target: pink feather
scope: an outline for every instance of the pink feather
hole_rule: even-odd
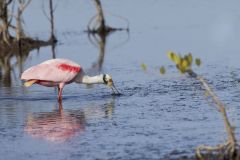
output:
[[[22,73],[21,78],[23,80],[32,80],[32,79],[44,81],[49,81],[57,83],[71,83],[77,75],[78,73],[82,71],[82,69],[80,65],[69,60],[63,59],[51,59],[53,60],[48,60],[38,65],[31,67]]]

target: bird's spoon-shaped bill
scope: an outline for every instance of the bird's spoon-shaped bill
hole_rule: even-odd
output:
[[[109,86],[112,90],[113,91],[113,95],[120,96],[121,94],[115,86],[113,82],[111,86]],[[115,93],[115,91],[116,91],[116,92]]]

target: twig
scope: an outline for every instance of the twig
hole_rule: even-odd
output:
[[[217,147],[201,146],[197,148],[196,153],[197,157],[201,159],[202,158],[201,154],[201,150],[212,151],[214,151],[225,148],[228,155],[232,158],[235,156],[233,155],[237,153],[237,141],[235,137],[234,130],[234,129],[231,125],[227,116],[226,110],[224,105],[210,87],[206,81],[202,77],[198,75],[190,69],[189,69],[185,72],[187,73],[192,77],[200,81],[204,88],[207,92],[210,97],[211,97],[219,112],[222,114],[225,126],[226,132],[227,130],[228,139],[227,143],[223,145],[220,145]]]
[[[30,4],[31,0],[28,0],[25,4],[25,1],[23,1],[19,0],[19,5],[17,14],[16,19],[17,22],[15,23],[17,23],[16,28],[16,37],[18,41],[19,41],[22,36],[24,36],[24,34],[22,26],[22,21],[21,17],[23,12],[29,4]]]

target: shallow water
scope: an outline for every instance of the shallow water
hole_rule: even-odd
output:
[[[200,68],[194,68],[199,74],[203,75],[216,92],[219,97],[227,106],[227,110],[230,120],[236,127],[236,135],[240,137],[239,120],[240,84],[239,57],[240,47],[238,43],[240,39],[239,2],[231,3],[227,1],[216,2],[202,1],[195,2],[186,0],[179,2],[175,0],[165,2],[153,0],[145,1],[123,1],[102,1],[109,25],[125,27],[125,22],[111,15],[113,13],[128,18],[130,25],[130,33],[122,32],[113,33],[108,37],[101,72],[110,73],[113,77],[116,86],[122,94],[121,96],[113,96],[110,89],[102,85],[89,86],[74,84],[68,85],[64,88],[63,95],[62,112],[58,110],[57,94],[55,89],[35,85],[29,88],[23,87],[19,77],[19,69],[16,65],[11,73],[11,85],[2,80],[0,84],[0,147],[0,159],[17,159],[21,160],[32,159],[90,159],[176,159],[182,156],[193,156],[195,147],[201,144],[216,145],[225,141],[227,137],[223,125],[222,117],[206,98],[200,84],[193,79],[179,75],[165,53],[170,50],[178,52],[192,52],[193,56],[202,58],[203,64]],[[84,31],[90,18],[95,14],[93,3],[86,1],[72,2],[68,3],[59,1],[56,14],[57,37],[61,43],[56,47],[56,58],[66,58],[76,61],[90,74],[98,73],[99,52],[98,48],[91,44]],[[27,30],[29,35],[47,39],[49,34],[48,22],[42,14],[38,1],[34,1],[24,15]],[[25,69],[42,61],[52,58],[51,47],[47,47],[32,51],[22,67]],[[167,74],[162,77],[159,73],[160,65],[166,65]],[[147,71],[142,71],[141,62],[147,63]],[[33,16],[41,17],[36,21]]]

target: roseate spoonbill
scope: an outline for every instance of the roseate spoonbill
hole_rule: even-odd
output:
[[[115,94],[114,88],[115,89],[117,94],[120,94],[114,85],[113,81],[111,76],[107,74],[102,74],[94,76],[90,76],[86,75],[80,65],[72,61],[65,59],[52,59],[43,62],[35,66],[33,66],[28,69],[22,73],[21,78],[21,79],[27,81],[23,84],[27,87],[28,87],[34,84],[37,84],[48,87],[52,87],[57,86],[58,88],[58,101],[62,101],[62,91],[64,86],[73,82],[87,84],[104,84],[110,87],[114,93]]]

